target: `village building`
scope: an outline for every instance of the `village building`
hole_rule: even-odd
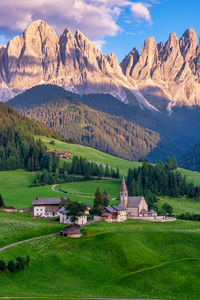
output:
[[[60,223],[67,224],[72,224],[71,216],[70,215],[70,211],[66,209],[64,208],[66,207],[63,207],[59,209],[59,211]],[[78,216],[75,222],[75,223],[79,225],[83,225],[87,224],[87,214],[85,213],[84,215],[80,216]]]
[[[157,212],[153,210],[151,210],[148,212],[148,216],[152,217],[157,218]]]
[[[109,207],[105,207],[102,211],[102,219],[106,221],[111,223],[116,222],[121,222],[126,220],[126,208],[125,208],[122,206],[107,206]]]
[[[17,211],[16,207],[12,206],[3,206],[0,208],[6,212],[16,212]]]
[[[71,159],[72,157],[72,153],[68,151],[62,151],[60,152],[55,149],[49,149],[45,152],[50,153],[55,153],[58,157],[67,159]]]
[[[34,208],[34,217],[54,217],[59,216],[59,207],[61,202],[61,198],[35,198],[32,203],[32,204]],[[66,199],[65,197],[64,199]]]
[[[80,225],[79,225],[75,223],[71,223],[73,224],[66,225],[62,230],[60,233],[61,236],[63,236],[77,238],[82,236],[81,231]]]
[[[83,202],[83,203],[86,207],[85,214],[89,215],[89,212],[91,208],[91,202]]]
[[[124,178],[123,178],[120,191],[120,196],[121,206],[125,207],[127,210],[127,217],[148,217],[148,205],[144,197],[143,196],[129,197],[128,196],[128,192],[126,184]]]
[[[67,151],[63,151],[61,152],[57,152],[56,155],[61,158],[70,159],[71,159],[72,155],[72,153]]]

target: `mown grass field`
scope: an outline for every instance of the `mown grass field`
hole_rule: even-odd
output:
[[[0,275],[1,296],[48,296],[105,297],[120,297],[162,299],[185,299],[196,300],[200,298],[199,274],[200,270],[200,222],[179,221],[162,223],[154,223],[142,221],[127,221],[123,223],[109,224],[104,222],[94,223],[83,229],[84,236],[79,239],[75,239],[56,237],[48,237],[23,244],[7,249],[1,253],[1,258],[7,261],[14,258],[18,255],[30,255],[31,259],[29,268],[14,274],[6,273]]]
[[[99,187],[101,191],[102,192],[106,191],[110,196],[112,198],[117,198],[119,201],[120,196],[120,192],[121,180],[93,180],[89,181],[77,182],[58,184],[56,187],[57,190],[61,190],[70,193],[84,194],[87,195],[94,196],[97,187]]]
[[[121,177],[126,176],[129,168],[138,167],[142,163],[125,160],[105,153],[92,148],[80,145],[67,143],[56,140],[54,140],[55,144],[56,145],[51,145],[50,142],[52,139],[45,137],[39,137],[47,147],[49,149],[55,149],[59,151],[71,151],[73,156],[79,156],[86,157],[89,161],[98,163],[98,164],[102,163],[105,167],[106,163],[114,168],[120,167],[119,168]]]
[[[62,225],[61,225],[53,220],[37,218],[33,218],[30,213],[22,213],[16,212],[8,213],[0,210],[0,248],[6,245],[27,239],[44,235],[59,232]]]
[[[32,187],[30,189],[29,185],[32,184],[35,176],[35,174],[28,172],[23,171],[25,170],[18,170],[14,171],[0,171],[0,192],[3,198],[6,205],[12,205],[18,208],[23,208],[31,206],[32,201],[37,197],[61,197],[65,195],[63,194],[52,191],[52,186],[50,185],[46,186]],[[70,196],[70,200],[81,201],[88,201],[91,199],[86,197],[82,198],[77,196]]]
[[[159,199],[158,207],[162,205],[163,203],[167,203],[173,207],[173,212],[176,214],[184,213],[188,212],[196,214],[200,214],[200,201],[196,201],[195,199],[189,199],[185,197],[176,198],[172,198],[164,196],[160,196]]]
[[[178,169],[178,172],[181,172],[183,176],[184,174],[189,182],[193,182],[196,185],[200,185],[200,172],[192,171],[184,169]]]

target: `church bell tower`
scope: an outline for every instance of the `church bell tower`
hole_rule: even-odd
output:
[[[123,178],[120,191],[120,205],[121,205],[126,208],[128,204],[128,192],[124,177]]]

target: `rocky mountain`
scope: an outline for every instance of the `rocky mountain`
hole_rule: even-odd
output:
[[[175,33],[170,34],[169,38],[164,46],[162,42],[157,45],[153,37],[149,37],[145,41],[140,54],[135,48],[129,53],[119,65],[115,54],[103,55],[99,49],[87,38],[78,29],[73,36],[69,29],[65,29],[61,36],[57,36],[53,29],[46,23],[41,20],[37,20],[28,26],[21,36],[17,36],[10,41],[6,48],[0,46],[0,99],[5,101],[27,89],[40,84],[53,84],[61,86],[70,91],[81,94],[100,93],[106,93],[112,95],[126,103],[137,105],[141,108],[145,107],[154,111],[158,111],[178,105],[186,105],[191,106],[200,104],[200,48],[197,44],[197,38],[193,29],[188,29],[183,35],[179,41]]]
[[[200,80],[199,76],[200,72],[200,48],[197,44],[197,39],[195,31],[192,29],[187,29],[179,41],[175,33],[171,33],[168,40],[164,46],[162,42],[157,45],[153,37],[148,37],[145,41],[140,54],[140,56],[135,48],[125,57],[121,64],[122,69],[129,82],[137,82],[137,86],[147,100],[154,105],[156,105],[156,98],[162,98],[169,101],[168,109],[176,105],[182,105],[191,106],[200,104]]]

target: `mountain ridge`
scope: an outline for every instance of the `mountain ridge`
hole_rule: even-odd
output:
[[[175,33],[170,34],[169,38],[165,45],[161,42],[157,44],[153,37],[148,37],[145,41],[140,54],[134,47],[119,65],[117,59],[113,53],[109,55],[104,54],[86,37],[78,30],[73,35],[69,29],[65,29],[62,35],[57,36],[54,30],[45,22],[41,20],[37,20],[30,24],[25,30],[21,36],[16,36],[8,43],[7,47],[0,48],[0,99],[5,101],[22,92],[27,89],[39,84],[55,84],[73,92],[81,94],[100,93],[106,93],[111,95],[126,103],[136,102],[141,109],[147,108],[155,112],[160,110],[160,104],[169,110],[177,105],[186,105],[191,106],[200,104],[200,48],[197,44],[197,39],[195,31],[188,28],[179,41]]]

